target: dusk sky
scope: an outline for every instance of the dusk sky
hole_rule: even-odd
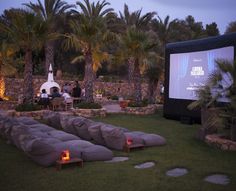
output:
[[[204,26],[213,22],[216,22],[222,35],[225,31],[226,27],[231,21],[236,21],[236,0],[106,0],[111,3],[111,7],[115,9],[116,12],[120,11],[123,12],[124,2],[129,6],[130,11],[134,11],[142,8],[142,12],[143,14],[147,12],[154,11],[163,19],[169,14],[171,20],[176,18],[181,19],[185,19],[187,15],[192,15],[195,19],[195,21],[199,22],[203,22]],[[7,9],[12,7],[17,8],[21,7],[21,3],[28,3],[30,0],[0,0],[0,13],[2,14],[4,9]],[[75,4],[76,0],[64,0],[71,4]],[[37,2],[37,0],[31,0],[33,2]]]

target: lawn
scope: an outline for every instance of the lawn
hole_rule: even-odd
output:
[[[208,191],[218,191],[222,190],[232,191],[236,190],[236,152],[226,152],[210,147],[194,138],[194,134],[201,125],[188,125],[182,124],[177,121],[165,119],[159,114],[148,116],[118,115],[111,115],[105,118],[96,118],[95,120],[104,122],[128,128],[128,129],[142,131],[150,133],[156,133],[163,136],[167,139],[167,145],[162,147],[157,147],[147,148],[128,153],[114,151],[115,156],[127,156],[131,159],[127,161],[118,163],[88,162],[84,162],[84,168],[80,168],[75,166],[70,166],[58,172],[55,167],[44,168],[31,161],[24,153],[13,146],[6,144],[5,140],[0,139],[0,173],[0,190],[7,191],[19,191],[23,190],[36,191],[42,190],[59,191],[100,191],[121,191],[125,190],[130,191]],[[204,177],[212,173],[223,173],[228,175],[232,181],[227,186],[211,184],[203,181]],[[189,173],[181,177],[175,178],[166,176],[165,172],[174,167],[184,167],[188,169]],[[156,162],[155,167],[147,169],[135,169],[134,165],[147,161],[152,161]]]

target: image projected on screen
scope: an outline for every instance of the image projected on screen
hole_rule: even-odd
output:
[[[234,60],[234,49],[233,45],[228,47],[208,50],[206,51],[202,51],[186,53],[179,53],[170,55],[170,66],[169,89],[169,98],[177,99],[196,100],[197,98],[196,94],[196,90],[205,85],[210,74],[214,71],[216,66],[215,61],[217,59],[226,59],[230,61]]]

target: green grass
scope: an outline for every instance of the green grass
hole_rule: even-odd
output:
[[[167,139],[167,145],[162,147],[157,147],[147,148],[129,153],[114,151],[115,156],[129,156],[130,160],[119,163],[89,162],[85,162],[83,169],[75,166],[70,166],[58,172],[55,167],[43,168],[32,161],[21,151],[11,145],[7,145],[4,140],[0,139],[0,190],[6,191],[10,191],[14,190],[19,191],[23,190],[36,191],[55,191],[70,191],[74,190],[79,191],[121,191],[125,190],[130,191],[208,191],[219,191],[223,190],[232,191],[236,190],[236,152],[227,152],[212,148],[194,138],[194,134],[200,125],[185,125],[175,121],[163,119],[159,114],[148,116],[118,115],[111,115],[105,118],[96,118],[97,121],[101,121],[128,128],[128,129],[160,134]],[[212,173],[225,173],[231,178],[231,182],[228,186],[214,185],[203,181],[204,177]],[[184,176],[176,178],[166,176],[164,172],[174,167],[186,167],[190,172]],[[134,165],[146,161],[155,161],[157,166],[147,169],[134,169]]]

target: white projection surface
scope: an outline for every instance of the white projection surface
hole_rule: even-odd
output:
[[[215,62],[216,59],[226,59],[230,61],[234,60],[234,46],[226,47],[204,51],[192,52],[184,53],[170,54],[170,63],[169,86],[169,98],[177,99],[196,100],[197,98],[195,91],[200,88],[198,87],[204,86],[210,74],[214,71],[216,67]]]

